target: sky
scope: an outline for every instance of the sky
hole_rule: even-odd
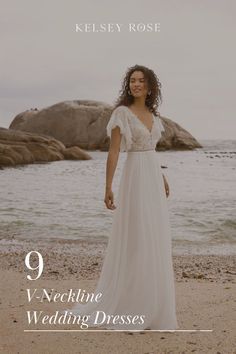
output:
[[[65,100],[91,99],[105,102],[112,105],[119,95],[123,78],[128,68],[136,64],[147,66],[155,72],[162,85],[163,104],[158,108],[161,115],[170,118],[186,129],[197,139],[236,139],[236,123],[234,105],[236,86],[236,48],[235,43],[236,23],[235,18],[236,2],[232,0],[178,0],[148,0],[144,1],[134,0],[120,1],[106,0],[92,1],[70,0],[64,1],[0,0],[1,9],[0,34],[1,51],[0,62],[0,127],[8,127],[17,114],[31,108],[43,108]],[[95,24],[97,30],[101,24],[122,24],[121,32],[75,32],[76,24],[86,24]],[[129,32],[129,23],[143,24],[143,28],[147,28],[147,24],[159,24],[159,32]]]

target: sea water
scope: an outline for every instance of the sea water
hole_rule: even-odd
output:
[[[19,241],[28,240],[50,240],[55,239],[66,240],[103,240],[108,239],[112,221],[112,210],[107,209],[104,202],[105,190],[105,179],[107,152],[95,151],[88,151],[93,159],[84,161],[73,161],[69,160],[18,166],[0,170],[0,193],[1,198],[0,209],[0,238],[2,244],[12,238]],[[178,254],[236,254],[236,141],[228,140],[201,140],[203,147],[192,151],[171,151],[157,152],[160,164],[169,184],[170,192],[168,203],[172,233],[173,253]],[[119,182],[126,154],[121,152],[113,181],[113,190],[116,201]]]

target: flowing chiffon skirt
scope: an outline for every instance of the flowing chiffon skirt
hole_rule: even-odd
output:
[[[171,330],[179,328],[176,316],[174,275],[172,261],[171,234],[167,201],[162,173],[158,157],[158,153],[154,150],[146,151],[128,151],[122,172],[117,195],[114,202],[116,208],[113,212],[113,217],[111,231],[100,276],[94,293],[103,293],[98,303],[77,304],[69,311],[74,315],[89,315],[88,327],[97,327],[110,329],[139,330],[145,329],[166,330]],[[115,321],[109,320],[103,314],[117,316]],[[95,325],[95,319],[98,315],[97,311],[105,311],[100,313]]]

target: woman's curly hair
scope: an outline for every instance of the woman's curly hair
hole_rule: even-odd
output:
[[[156,116],[161,114],[157,110],[160,104],[162,103],[161,84],[154,71],[144,66],[135,64],[136,65],[127,69],[122,85],[122,89],[120,90],[120,94],[118,98],[115,103],[114,109],[121,105],[129,106],[134,102],[134,98],[129,92],[129,86],[131,74],[135,71],[142,71],[147,82],[148,92],[151,91],[151,95],[147,95],[145,103],[151,112]]]

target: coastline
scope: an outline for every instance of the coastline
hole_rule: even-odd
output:
[[[173,333],[163,332],[118,332],[112,333],[107,331],[99,333],[85,331],[64,333],[24,332],[24,329],[28,328],[26,310],[44,310],[48,315],[66,307],[64,303],[46,303],[40,304],[35,301],[28,303],[25,288],[52,289],[59,291],[82,288],[88,291],[94,291],[101,269],[107,242],[89,242],[85,241],[66,243],[56,241],[46,242],[26,242],[15,244],[13,239],[12,245],[1,245],[0,252],[1,256],[0,273],[2,284],[0,291],[1,303],[1,344],[0,351],[6,353],[54,353],[57,346],[57,353],[119,353],[139,354],[148,353],[188,353],[192,352],[201,353],[233,353],[236,346],[234,335],[236,328],[234,317],[236,282],[235,268],[236,256],[216,256],[212,255],[188,256],[173,256],[173,260],[176,288],[176,305],[178,322],[181,330],[194,330],[191,332],[177,331]],[[24,264],[24,259],[27,253],[35,249],[42,254],[44,261],[44,268],[41,277],[33,282],[26,279],[28,272]],[[53,329],[77,329],[76,325],[65,326],[53,325]],[[41,329],[50,327],[37,324],[34,328]],[[211,332],[202,332],[198,330],[211,329]],[[71,303],[67,307],[71,307]]]

